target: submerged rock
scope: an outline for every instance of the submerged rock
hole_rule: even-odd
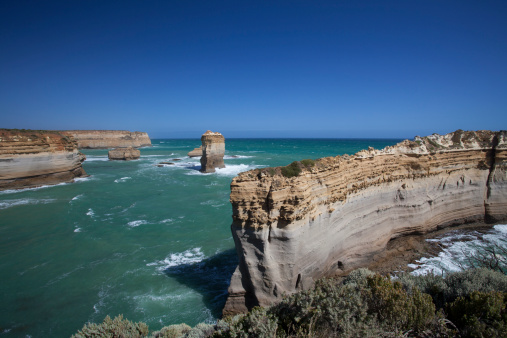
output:
[[[140,158],[140,150],[136,149],[132,147],[128,147],[126,148],[119,148],[113,149],[108,152],[108,156],[109,160],[135,160]]]

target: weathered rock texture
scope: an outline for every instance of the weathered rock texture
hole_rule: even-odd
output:
[[[199,148],[195,148],[187,154],[187,156],[192,157],[198,157],[202,156],[203,152],[202,151],[202,146],[197,147]]]
[[[390,239],[409,234],[425,233],[439,228],[478,220],[493,222],[507,219],[507,133],[486,131],[468,132],[459,131],[442,136],[435,134],[424,138],[416,137],[414,141],[405,141],[382,150],[364,150],[352,156],[341,156],[297,163],[302,169],[300,174],[291,178],[283,177],[280,168],[270,168],[240,173],[231,183],[231,201],[233,208],[232,232],[239,258],[239,264],[231,280],[225,314],[243,312],[257,305],[264,306],[280,301],[282,294],[288,294],[311,287],[315,280],[326,276],[339,275],[372,262],[384,250]]]
[[[212,132],[208,130],[201,138],[202,146],[202,156],[200,160],[201,164],[201,172],[210,173],[215,172],[215,168],[224,168],[225,166],[223,158],[225,153],[225,140],[222,134],[218,132]]]
[[[77,144],[73,138],[62,134],[58,132],[46,131],[16,130],[0,129],[0,190],[24,188],[64,182],[71,182],[75,177],[87,176],[82,167],[82,163],[85,159],[84,155],[78,151]]]
[[[128,147],[126,148],[117,148],[113,149],[108,152],[108,156],[109,160],[135,160],[140,158],[140,150],[136,149],[132,147]]]
[[[151,141],[147,133],[143,132],[135,132],[115,130],[70,130],[68,131],[63,131],[64,134],[73,136],[77,141],[79,149],[103,149],[123,147],[138,147],[151,146]]]

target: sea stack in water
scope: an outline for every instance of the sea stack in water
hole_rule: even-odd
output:
[[[215,172],[215,168],[224,168],[225,166],[223,158],[225,153],[225,140],[222,134],[218,132],[213,132],[208,130],[201,138],[202,146],[202,156],[200,160],[201,164],[201,172],[208,173]]]
[[[296,162],[284,168],[269,168],[241,173],[232,180],[230,198],[233,209],[232,233],[240,262],[232,277],[224,314],[244,312],[257,305],[266,306],[280,301],[282,296],[311,287],[315,280],[323,277],[345,274],[353,269],[368,265],[380,256],[390,240],[404,235],[426,233],[438,228],[476,221],[497,222],[507,220],[507,132],[477,131],[466,132],[460,130],[443,136],[436,134],[404,141],[392,147],[387,147],[382,150],[368,149],[351,156],[341,156]]]
[[[87,176],[82,167],[82,163],[85,159],[84,155],[78,151],[77,143],[73,138],[54,131],[45,131],[6,129],[0,129],[0,190],[24,188],[55,184],[66,182],[72,182],[74,178]]]
[[[140,150],[136,149],[132,147],[127,147],[125,148],[119,148],[113,149],[108,152],[108,156],[109,160],[135,160],[140,158]]]

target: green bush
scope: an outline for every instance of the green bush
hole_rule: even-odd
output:
[[[399,281],[403,284],[406,289],[418,288],[422,292],[431,295],[437,308],[443,308],[446,303],[453,302],[456,298],[466,296],[475,291],[487,292],[496,291],[507,292],[507,276],[499,272],[484,268],[472,269],[464,271],[449,273],[446,277],[430,274],[419,276],[415,276],[408,274],[403,274],[399,276]]]
[[[283,176],[289,178],[298,176],[301,172],[301,169],[297,161],[296,161],[286,166],[281,168],[281,172]]]
[[[362,291],[368,306],[368,312],[376,317],[379,322],[388,330],[403,331],[409,330],[422,331],[433,321],[435,314],[435,305],[433,304],[431,296],[422,293],[415,287],[410,295],[404,290],[402,284],[398,281],[392,282],[389,277],[384,277],[377,274],[367,277],[367,288]]]
[[[254,338],[259,337],[275,337],[277,330],[277,319],[269,313],[267,308],[256,307],[247,314],[243,316],[236,316],[227,318],[219,324],[217,322],[217,327],[222,327],[214,333],[213,337],[228,337],[226,338],[240,337],[245,338],[250,337]]]
[[[183,337],[193,329],[189,326],[189,325],[182,323],[184,324],[177,324],[168,326],[163,328],[159,331],[154,332],[151,337],[160,338],[176,338]]]
[[[148,326],[143,322],[134,323],[126,319],[123,319],[123,315],[119,315],[113,321],[108,315],[101,324],[89,323],[84,325],[84,327],[74,335],[71,337],[76,338],[103,337],[130,337],[134,338],[141,337],[145,337],[149,332]]]
[[[305,159],[300,161],[303,166],[307,168],[309,168],[315,166],[315,160],[311,159]]]
[[[446,306],[448,317],[458,328],[462,337],[507,337],[507,315],[506,306],[507,294],[502,292],[483,292],[475,291],[465,297],[459,297],[453,302]]]

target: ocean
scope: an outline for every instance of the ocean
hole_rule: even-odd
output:
[[[200,322],[213,322],[219,317],[227,296],[229,280],[238,262],[230,229],[232,209],[229,200],[231,179],[240,172],[261,167],[286,165],[295,160],[350,154],[369,147],[380,149],[401,141],[393,139],[226,139],[225,167],[212,174],[201,174],[199,158],[188,158],[185,154],[201,144],[199,139],[153,139],[153,147],[142,148],[140,160],[125,162],[107,160],[107,150],[83,150],[87,157],[83,165],[89,176],[72,183],[22,190],[0,192],[0,333],[1,337],[66,337],[76,332],[88,321],[100,323],[107,315],[114,317],[120,314],[132,321],[144,321],[154,331],[171,324],[186,323],[192,326]],[[161,162],[171,162],[175,164],[156,166]]]

